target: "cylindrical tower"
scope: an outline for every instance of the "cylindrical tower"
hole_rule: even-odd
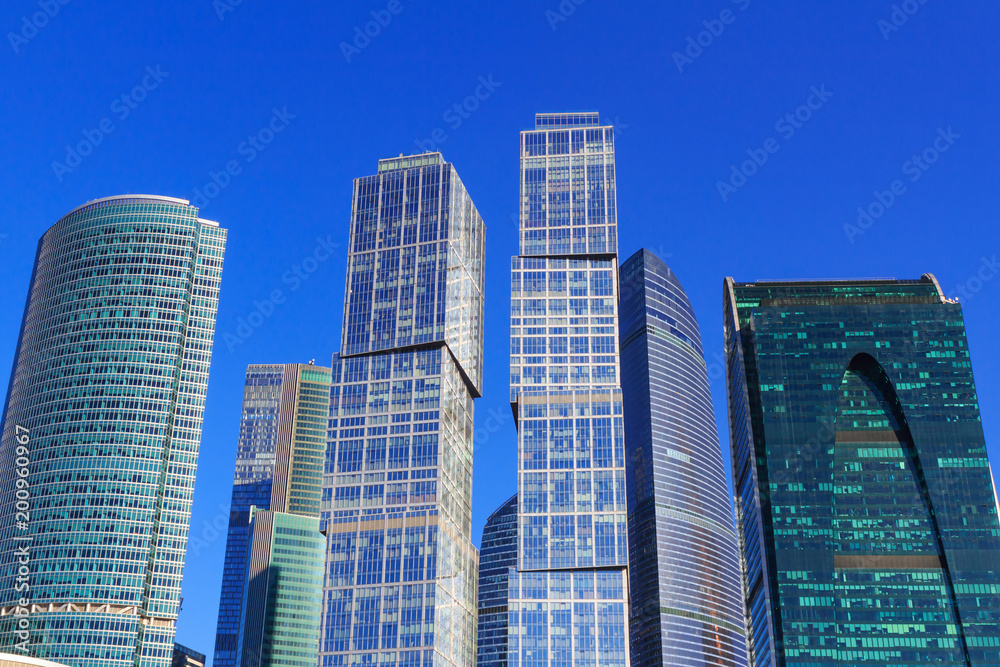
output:
[[[93,201],[67,214],[44,234],[39,243],[6,400],[0,446],[0,644],[8,651],[52,660],[72,666],[126,667],[170,664],[188,532],[226,235],[217,223],[199,219],[197,209],[184,200],[158,196],[130,195]]]

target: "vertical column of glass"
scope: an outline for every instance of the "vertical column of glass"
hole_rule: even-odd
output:
[[[229,520],[213,665],[217,667],[233,667],[235,663],[242,604],[248,542],[250,531],[250,507],[270,507],[279,409],[284,371],[284,365],[251,365],[247,369]]]
[[[511,305],[511,400],[518,424],[518,516],[519,562],[509,581],[509,665],[627,665],[627,527],[622,403],[619,382],[617,249],[613,127],[600,125],[596,114],[537,116],[535,130],[521,133],[520,255],[512,260]]]

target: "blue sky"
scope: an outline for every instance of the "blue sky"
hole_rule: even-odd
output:
[[[207,545],[188,553],[178,640],[212,655],[224,545],[224,525],[238,429],[243,374],[248,363],[327,362],[339,343],[352,178],[374,173],[378,159],[435,145],[455,165],[487,223],[487,306],[485,395],[478,403],[473,537],[477,544],[485,517],[515,490],[515,436],[506,401],[509,257],[516,253],[518,131],[531,127],[534,112],[597,110],[618,128],[619,235],[622,259],[644,245],[661,255],[678,273],[698,313],[710,366],[721,351],[722,280],[729,274],[738,280],[937,276],[950,296],[961,292],[991,458],[1000,467],[1000,351],[989,334],[1000,326],[1000,284],[997,177],[1000,43],[994,38],[1000,5],[939,0],[854,3],[765,3],[758,0],[621,3],[608,0],[354,1],[179,0],[171,3],[41,0],[55,16],[45,16],[38,0],[6,0],[0,10],[0,147],[0,308],[0,378],[9,372],[37,239],[58,217],[88,200],[125,192],[204,198],[203,215],[230,230],[191,533]],[[285,289],[288,299],[239,345],[224,341],[273,289]],[[282,278],[316,250],[321,241],[342,244],[293,290]],[[721,437],[727,443],[724,382],[716,371],[712,386]],[[65,147],[101,139],[79,162]],[[377,18],[384,23],[367,42],[355,36]],[[493,432],[485,426],[492,412],[502,422]]]

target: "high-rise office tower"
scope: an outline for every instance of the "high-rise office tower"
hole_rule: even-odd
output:
[[[214,662],[219,667],[268,665],[272,663],[314,665],[318,648],[319,589],[321,585],[324,543],[318,525],[331,369],[308,364],[252,365],[247,368],[226,550]],[[273,550],[274,537],[287,538],[285,550]],[[252,591],[247,586],[248,578],[257,581]]]
[[[321,650],[321,666],[369,664],[385,667],[421,665],[468,667],[475,661],[477,555],[471,540],[471,508],[474,400],[482,393],[484,223],[453,166],[437,152],[379,161],[377,174],[355,180],[341,354],[334,357],[323,513],[328,539]]]
[[[517,565],[517,498],[516,493],[493,513],[485,523],[480,550],[478,598],[478,625],[476,667],[507,667],[508,608],[507,603],[509,570]]]
[[[961,305],[947,298],[931,274],[916,280],[724,283],[724,318],[738,534],[742,550],[751,664],[756,667],[830,664],[911,666],[931,664],[981,666],[1000,664],[1000,529]]]
[[[236,663],[237,646],[242,607],[250,529],[250,510],[254,507],[270,507],[279,416],[286,365],[250,365],[247,370],[245,384],[222,581],[213,667],[233,667]]]
[[[631,586],[630,648],[633,665],[746,667],[747,661],[740,564],[727,482],[713,409],[699,326],[687,296],[677,277],[661,259],[648,250],[640,250],[621,266],[620,330],[629,516],[629,570]]]
[[[629,664],[627,640],[628,562],[625,461],[618,351],[618,281],[614,127],[601,125],[597,113],[536,115],[535,129],[521,133],[520,255],[512,259],[511,312],[511,402],[518,429],[518,515],[519,563],[509,583],[509,665],[554,665],[623,666]]]
[[[146,195],[129,195],[96,200],[71,211],[40,238],[4,412],[0,457],[2,498],[0,502],[0,639],[1,645],[76,667],[168,666],[171,662],[226,236],[217,223],[202,220],[186,200]]]

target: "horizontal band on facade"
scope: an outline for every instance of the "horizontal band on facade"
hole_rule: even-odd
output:
[[[711,519],[698,516],[692,513],[673,507],[658,503],[655,504],[657,516],[664,516],[696,524],[716,532],[735,540],[736,535],[733,529],[718,523]]]
[[[592,403],[593,402],[608,402],[616,400],[620,400],[620,394],[612,393],[606,393],[603,389],[601,393],[593,393],[585,391],[577,391],[573,393],[568,393],[564,395],[554,395],[548,394],[540,395],[520,394],[518,398],[519,403],[536,405],[543,404]]]
[[[83,604],[65,603],[55,603],[39,604],[35,603],[25,607],[17,605],[0,607],[0,617],[12,615],[17,615],[18,610],[28,609],[29,614],[60,613],[85,613],[127,615],[137,616],[142,625],[162,627],[175,627],[176,619],[153,617],[140,613],[138,605],[99,604],[87,603]]]
[[[899,438],[893,429],[883,429],[882,430],[862,431],[846,431],[838,432],[835,437],[835,442],[840,443],[869,442],[890,443],[895,444],[899,442]]]
[[[414,527],[421,527],[429,525],[438,525],[438,516],[407,517],[399,519],[370,519],[362,521],[354,521],[342,523],[329,523],[326,530],[327,535],[343,533],[354,533],[359,531],[376,530],[383,530],[395,528]]]
[[[501,613],[507,613],[508,609],[508,605],[501,605],[497,606],[482,608],[478,609],[478,615],[485,615]]]
[[[726,621],[703,614],[661,606],[660,611],[661,613],[673,616],[681,617],[724,628],[741,636],[743,635],[744,630],[736,625]]]
[[[834,554],[834,569],[853,570],[891,570],[926,569],[941,570],[946,569],[939,555],[840,555]]]

